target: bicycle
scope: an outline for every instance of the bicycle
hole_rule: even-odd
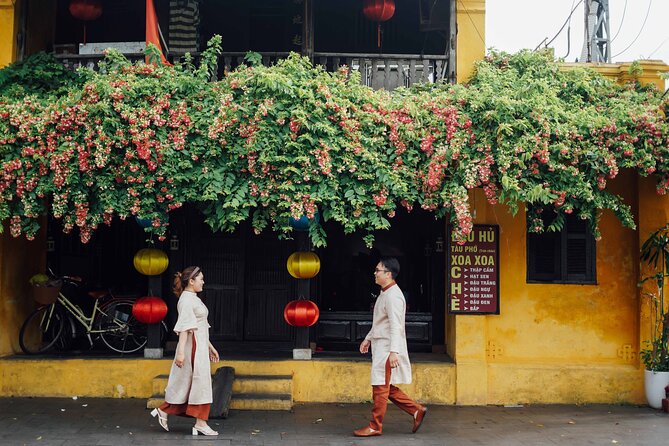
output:
[[[21,349],[27,354],[45,353],[53,349],[65,350],[76,332],[75,320],[81,325],[92,346],[91,335],[97,335],[109,349],[121,353],[133,353],[144,347],[147,342],[147,326],[137,321],[132,314],[133,299],[114,297],[109,290],[88,292],[88,296],[95,300],[90,316],[86,314],[82,308],[71,301],[59,290],[55,302],[41,306],[30,314],[20,329],[19,341]],[[82,282],[81,278],[64,276],[59,279],[77,288]],[[167,326],[161,321],[161,337],[167,334]],[[41,334],[41,339],[36,339],[35,333]]]

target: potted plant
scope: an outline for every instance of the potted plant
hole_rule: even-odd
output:
[[[669,383],[669,314],[666,310],[664,297],[665,281],[668,275],[669,247],[669,223],[651,234],[641,247],[641,260],[647,264],[648,274],[644,275],[639,285],[642,289],[642,295],[649,298],[650,308],[650,338],[647,342],[648,347],[641,350],[640,356],[645,366],[645,390],[648,403],[653,408],[660,409],[662,400],[665,396],[665,388]]]

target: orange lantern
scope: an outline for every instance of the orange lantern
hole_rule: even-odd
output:
[[[137,299],[133,304],[132,309],[132,314],[139,322],[147,324],[156,324],[163,320],[167,314],[168,308],[165,302],[160,297],[152,296],[148,296]]]
[[[140,250],[135,254],[133,262],[136,270],[140,273],[147,276],[160,275],[166,270],[169,264],[169,260],[167,254],[161,250],[153,248],[145,248]]]
[[[317,305],[313,302],[309,300],[295,300],[288,303],[284,309],[284,318],[289,325],[299,327],[308,327],[313,325],[318,321],[320,313]]]
[[[291,276],[298,279],[309,279],[315,277],[320,270],[320,260],[317,254],[313,252],[295,252],[288,257],[287,264],[287,269]]]

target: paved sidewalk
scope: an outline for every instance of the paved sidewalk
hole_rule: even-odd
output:
[[[108,399],[0,398],[0,445],[192,445],[362,445],[562,445],[669,445],[669,415],[644,407],[601,405],[571,406],[479,407],[431,406],[420,431],[411,435],[411,418],[394,407],[389,407],[384,426],[384,435],[376,438],[354,438],[350,431],[366,424],[371,408],[370,404],[297,404],[293,412],[247,411],[232,411],[227,420],[211,420],[210,424],[221,433],[216,439],[190,436],[192,420],[170,416],[170,432],[164,432],[144,407],[145,399]]]

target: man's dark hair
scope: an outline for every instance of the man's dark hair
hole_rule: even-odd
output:
[[[386,269],[391,272],[393,280],[395,280],[399,274],[400,270],[400,265],[397,259],[393,257],[381,257],[379,261],[384,267]]]

